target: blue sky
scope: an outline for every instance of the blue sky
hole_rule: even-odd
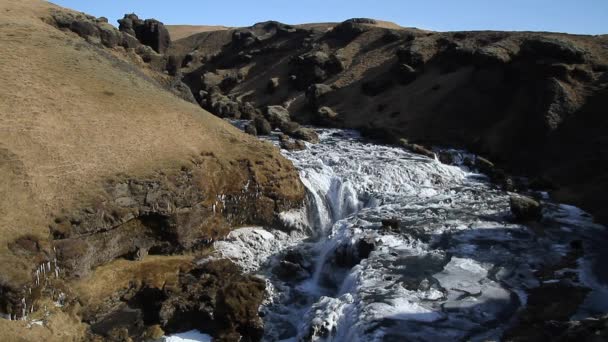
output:
[[[493,30],[516,30],[549,31],[588,34],[608,34],[608,0],[419,0],[415,1],[399,0],[260,0],[256,1],[234,0],[86,0],[53,0],[54,3],[94,15],[108,17],[113,24],[125,13],[135,12],[142,18],[155,18],[167,24],[193,24],[239,26],[248,26],[254,23],[271,19],[291,24],[318,22],[340,21],[355,17],[368,17],[392,21],[404,26],[443,31],[488,29]]]

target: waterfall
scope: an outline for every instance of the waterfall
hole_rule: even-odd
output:
[[[401,148],[370,143],[353,131],[319,128],[320,144],[310,144],[302,151],[281,151],[294,164],[307,191],[306,210],[285,212],[279,216],[294,229],[289,232],[251,228],[242,228],[232,233],[228,241],[217,242],[214,248],[248,270],[267,279],[269,299],[261,309],[264,314],[265,341],[345,341],[415,340],[424,341],[449,340],[498,340],[510,319],[526,302],[526,291],[541,284],[534,273],[540,265],[546,265],[565,256],[572,240],[598,240],[598,228],[585,212],[553,204],[545,197],[544,219],[532,229],[510,221],[509,194],[493,186],[485,176],[468,170],[463,161],[472,155],[463,151],[443,150],[454,157],[456,166],[446,165],[435,159],[413,154]],[[608,294],[589,272],[578,269],[579,278],[567,280],[575,285],[591,288],[594,299]],[[292,278],[279,271],[284,261],[300,272]],[[597,306],[589,302],[585,310],[595,310]],[[544,235],[539,239],[537,229],[542,229]],[[556,272],[556,277],[572,271]]]

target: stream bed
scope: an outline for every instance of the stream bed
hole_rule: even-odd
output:
[[[608,312],[608,290],[592,270],[597,269],[596,250],[605,245],[605,227],[593,223],[592,217],[576,207],[554,203],[543,192],[543,219],[538,223],[523,225],[514,222],[510,212],[509,193],[491,185],[486,177],[461,166],[466,152],[451,151],[457,166],[446,165],[436,160],[411,153],[399,147],[379,145],[363,140],[355,130],[319,129],[320,143],[310,144],[302,151],[282,151],[295,165],[307,190],[306,208],[280,214],[286,228],[279,230],[268,230],[261,227],[240,228],[232,232],[227,240],[214,243],[218,252],[239,264],[247,271],[260,275],[267,281],[268,300],[261,309],[265,325],[264,341],[377,341],[498,340],[518,312],[526,307],[529,290],[547,283],[559,283],[591,289],[575,316],[582,317]],[[538,278],[538,272],[550,265],[557,265],[577,248],[585,250],[584,256],[576,259],[576,267],[569,266],[554,272],[563,276],[553,279]]]

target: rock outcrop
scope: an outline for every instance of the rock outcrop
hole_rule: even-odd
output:
[[[191,65],[183,71],[192,75],[189,84],[196,91],[198,77],[205,72],[243,72],[243,79],[225,94],[238,98],[242,97],[259,109],[277,105],[285,107],[291,114],[292,121],[358,129],[388,143],[398,143],[403,136],[422,146],[440,145],[461,147],[489,158],[495,164],[491,176],[507,189],[515,189],[506,174],[518,174],[532,177],[541,174],[556,186],[553,193],[559,200],[578,205],[593,212],[604,223],[608,218],[602,210],[603,194],[608,188],[603,172],[608,162],[605,134],[599,127],[605,124],[604,109],[608,82],[607,36],[589,36],[552,33],[481,31],[477,32],[436,32],[400,27],[371,19],[352,19],[343,23],[293,27],[293,32],[281,34],[263,29],[263,23],[248,28],[225,32],[203,33],[181,42],[171,50],[181,56],[193,51],[209,55],[210,62]],[[235,59],[239,55],[248,55],[248,60]],[[594,168],[581,168],[576,165],[594,165]],[[275,89],[276,80],[285,81]]]
[[[157,53],[164,54],[167,50],[171,42],[170,34],[162,22],[154,19],[149,19],[143,20],[139,19],[137,15],[133,14],[126,14],[123,19],[118,20],[119,24],[119,30],[137,38],[142,44],[152,47]]]

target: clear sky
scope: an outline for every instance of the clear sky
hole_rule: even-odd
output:
[[[355,17],[365,17],[393,21],[403,26],[442,31],[469,30],[515,30],[548,31],[588,34],[608,34],[608,0],[418,0],[414,1],[400,0],[259,0],[255,1],[235,0],[57,0],[51,2],[97,16],[106,16],[113,24],[126,13],[136,13],[141,18],[155,18],[167,24],[187,24],[241,26],[249,26],[259,21],[275,20],[290,24],[318,22],[336,22]]]

